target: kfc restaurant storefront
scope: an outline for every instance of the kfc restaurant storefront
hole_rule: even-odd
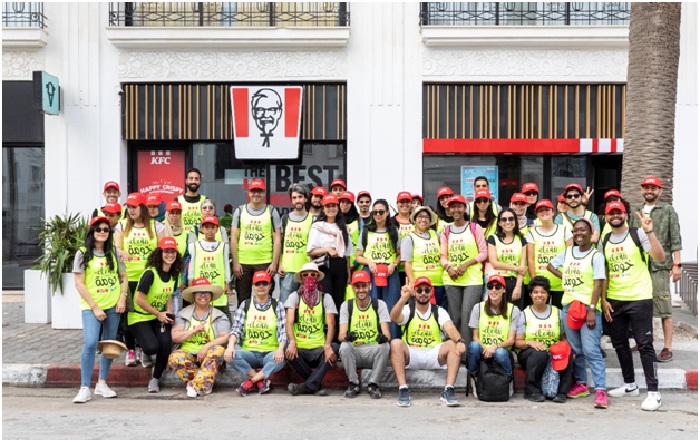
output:
[[[287,190],[292,183],[304,182],[327,187],[333,179],[346,175],[347,86],[343,83],[286,84],[184,84],[158,83],[154,84],[123,84],[122,119],[122,132],[129,149],[129,187],[142,192],[160,192],[168,199],[184,192],[184,174],[189,167],[198,167],[202,173],[202,185],[198,191],[213,199],[217,206],[217,214],[222,214],[224,204],[239,205],[247,201],[247,185],[253,177],[266,180],[268,200],[283,212],[292,207]],[[234,132],[239,140],[234,143]]]

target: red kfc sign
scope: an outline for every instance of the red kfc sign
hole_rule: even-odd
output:
[[[242,87],[233,86],[231,90],[231,94],[235,155],[236,159],[296,159],[299,155],[301,124],[302,92],[302,86],[275,87],[269,86],[254,86]]]
[[[171,200],[175,197],[184,193],[185,152],[180,150],[147,150],[137,152],[137,179],[138,191],[144,194],[155,193],[159,193],[163,195],[164,199]]]

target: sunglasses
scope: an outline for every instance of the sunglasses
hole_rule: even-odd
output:
[[[530,191],[532,192],[529,192],[523,193],[527,196],[536,196],[539,194],[536,192]]]
[[[418,287],[414,290],[419,294],[424,293],[431,293],[432,289],[431,287]]]
[[[482,198],[481,199],[477,199],[475,202],[475,203],[480,204],[488,203],[491,200]]]
[[[301,277],[311,277],[316,278],[319,276],[317,272],[302,272],[301,275]]]
[[[95,228],[95,232],[102,233],[108,233],[110,232],[110,228],[108,227],[103,227],[99,228]]]
[[[375,211],[372,211],[372,215],[380,215],[380,216],[385,214],[388,212],[385,210],[379,210]]]
[[[258,287],[261,286],[266,286],[270,285],[270,282],[264,281],[254,282],[254,286]]]
[[[515,217],[511,216],[507,217],[502,217],[501,216],[500,221],[505,223],[509,222],[513,222],[515,221]]]
[[[501,284],[497,283],[490,283],[492,284],[487,284],[487,290],[499,290],[504,288]]]
[[[582,195],[577,193],[575,194],[568,194],[564,197],[567,199],[571,199],[580,198],[581,196]]]

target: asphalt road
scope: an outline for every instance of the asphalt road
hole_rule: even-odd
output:
[[[285,391],[277,389],[263,396],[253,394],[243,399],[229,388],[196,400],[186,398],[183,389],[169,388],[151,396],[140,389],[117,388],[118,399],[106,399],[95,395],[85,404],[71,403],[78,389],[38,389],[3,387],[3,438],[12,439],[139,438],[193,439],[198,438],[308,439],[392,439],[397,438],[476,439],[491,438],[524,440],[604,438],[629,439],[698,439],[698,394],[694,392],[663,392],[663,407],[657,412],[643,412],[639,406],[646,393],[637,398],[610,399],[608,410],[593,409],[593,397],[571,400],[561,405],[549,401],[538,404],[525,401],[519,393],[506,403],[485,403],[458,395],[462,406],[449,409],[439,402],[439,392],[412,392],[412,405],[409,409],[396,407],[396,390],[386,390],[381,400],[370,400],[365,393],[353,400],[342,398],[342,391],[333,390],[328,397],[306,396],[292,397]]]

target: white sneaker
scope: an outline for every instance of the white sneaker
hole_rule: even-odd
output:
[[[475,378],[470,375],[469,380],[470,380],[470,384],[473,394],[474,398],[478,398],[476,387],[476,383]]]
[[[509,397],[513,397],[514,393],[514,380],[511,376],[509,383]]]
[[[192,387],[188,385],[186,388],[187,397],[190,398],[194,398],[198,397],[198,394],[196,390]]]
[[[91,400],[91,395],[89,387],[81,387],[79,390],[78,394],[76,396],[73,400],[74,403],[85,403],[90,400]]]
[[[643,401],[641,405],[641,409],[647,411],[655,411],[659,409],[661,405],[661,399],[660,392],[648,392],[647,398]]]
[[[622,397],[637,397],[640,393],[639,388],[635,383],[627,384],[626,384],[618,388],[612,389],[608,392],[608,396],[617,398]]]
[[[113,398],[117,397],[117,393],[109,388],[106,382],[98,382],[96,385],[95,390],[95,394],[100,395],[101,395],[105,398]]]

